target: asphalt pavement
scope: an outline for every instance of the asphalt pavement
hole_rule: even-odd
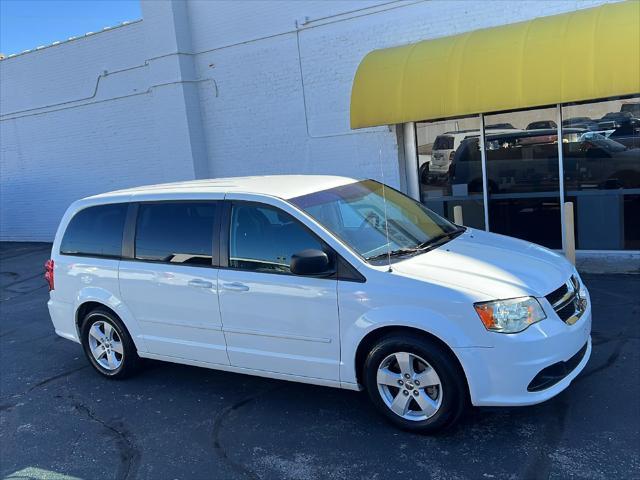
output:
[[[48,294],[42,275],[44,261],[49,257],[50,244],[4,243],[0,245],[0,478],[81,479],[365,479],[369,480],[414,479],[450,480],[467,479],[640,479],[640,275],[584,275],[594,306],[592,357],[584,372],[560,396],[538,406],[514,408],[473,408],[454,429],[433,438],[398,431],[374,411],[364,394],[152,361],[137,376],[125,381],[110,381],[93,372],[78,345],[55,335],[46,306]]]

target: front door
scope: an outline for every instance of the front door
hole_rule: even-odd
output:
[[[121,261],[119,271],[121,294],[126,305],[139,323],[145,343],[152,354],[219,364],[229,364],[219,310],[217,287],[218,269],[213,267],[212,255],[216,246],[213,241],[214,223],[218,210],[217,201],[139,203],[136,226],[134,259]]]
[[[221,311],[229,358],[232,365],[245,368],[338,381],[340,354],[337,297],[337,280],[333,278],[318,278],[297,276],[290,273],[289,266],[292,255],[306,249],[328,249],[317,237],[289,214],[275,207],[262,204],[233,201],[228,224],[223,226],[223,235],[228,236],[228,248],[221,252],[221,263],[228,262],[228,268],[220,269],[218,281]]]

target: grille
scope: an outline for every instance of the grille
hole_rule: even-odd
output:
[[[563,284],[561,287],[555,290],[546,296],[546,298],[553,307],[559,300],[561,300],[568,292],[568,288],[566,284]]]
[[[552,306],[559,318],[563,320],[565,323],[572,324],[576,322],[584,312],[586,308],[586,299],[579,296],[580,284],[576,276],[572,276],[566,283],[546,296],[546,298]]]

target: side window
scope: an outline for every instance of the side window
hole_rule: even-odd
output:
[[[80,211],[73,217],[68,226],[61,242],[60,253],[70,255],[88,255],[112,257],[121,257],[123,231],[128,205],[121,202],[121,204],[102,205],[86,208]]]
[[[290,215],[276,208],[262,205],[233,203],[230,228],[229,264],[231,268],[264,272],[271,272],[288,273],[292,255],[306,249],[323,249],[321,242],[301,224]]]
[[[140,204],[137,218],[135,242],[135,258],[140,260],[175,263],[189,265],[199,265],[212,266],[212,261],[214,218],[216,214],[216,204],[212,202],[163,202],[157,203]]]

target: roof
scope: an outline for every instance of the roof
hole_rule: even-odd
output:
[[[118,28],[124,27],[142,22],[142,19],[137,19],[132,21],[126,20],[116,25],[103,27],[102,30],[94,32],[88,32],[83,35],[72,36],[65,40],[55,41],[47,45],[41,45],[21,52],[17,52],[6,55],[0,54],[0,56],[3,56],[2,60],[6,60],[52,47],[56,47],[70,42],[79,40],[102,33],[114,30]]]
[[[88,198],[101,198],[143,195],[156,194],[160,195],[177,193],[182,194],[188,193],[197,194],[243,192],[278,197],[286,200],[310,193],[357,182],[352,178],[337,176],[313,175],[274,175],[268,176],[233,177],[226,178],[207,179],[143,186],[104,193]]]
[[[640,2],[630,0],[553,16],[537,18],[529,21],[469,32],[371,52],[360,63],[353,84],[351,100],[351,127],[356,128],[453,117],[631,95],[640,93]]]

